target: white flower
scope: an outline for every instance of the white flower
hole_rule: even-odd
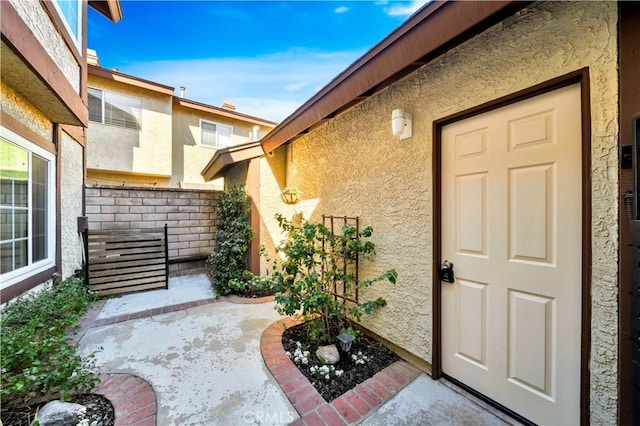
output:
[[[292,354],[288,351],[286,351],[285,354],[288,358],[291,358],[292,356]]]

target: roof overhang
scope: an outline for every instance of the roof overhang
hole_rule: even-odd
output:
[[[235,164],[263,156],[264,154],[260,141],[256,141],[249,143],[228,147],[217,151],[201,173],[205,181],[210,181],[216,178],[223,176],[225,171]]]
[[[97,11],[115,23],[117,23],[123,16],[121,7],[120,0],[89,0],[88,5]]]
[[[154,82],[108,69],[93,65],[88,65],[88,74],[98,77],[141,88],[152,91],[171,96],[173,96],[174,91],[173,87],[164,85]]]
[[[88,119],[88,111],[78,92],[62,74],[59,68],[45,49],[22,19],[14,7],[10,2],[0,1],[0,28],[1,32],[0,59],[0,74],[4,83],[11,87],[54,123],[68,124],[78,126],[86,126]]]
[[[184,98],[178,97],[174,97],[173,100],[174,105],[192,109],[199,111],[218,115],[223,117],[242,121],[253,124],[271,128],[271,129],[275,127],[277,123],[266,120],[256,117],[236,112],[236,111],[224,108],[212,106]]]
[[[262,147],[265,152],[270,152],[282,145],[304,134],[419,68],[437,57],[532,3],[531,1],[433,1],[422,8],[388,36],[357,60],[270,132],[262,140]]]

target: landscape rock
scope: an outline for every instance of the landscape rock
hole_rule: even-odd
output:
[[[86,407],[82,405],[73,403],[66,403],[58,400],[54,400],[43,406],[38,413],[37,418],[40,426],[76,426],[79,420],[79,416],[86,411]]]
[[[332,344],[333,345],[322,346],[317,349],[316,354],[318,359],[322,360],[327,364],[332,365],[338,363],[340,360],[340,356],[338,350],[336,346]]]

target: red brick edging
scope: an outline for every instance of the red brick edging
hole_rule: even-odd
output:
[[[101,383],[93,392],[102,395],[111,401],[114,408],[115,420],[115,426],[156,426],[157,420],[157,407],[156,396],[151,385],[145,380],[137,376],[129,374],[102,374],[100,377]]]
[[[273,324],[264,331],[261,340],[261,352],[266,365],[301,417],[291,426],[306,426],[327,424],[332,426],[349,424],[361,421],[375,409],[379,407],[416,378],[420,375],[421,371],[404,361],[398,361],[383,370],[331,402],[327,403],[292,361],[286,356],[282,343],[282,335],[285,327],[290,327],[302,321],[290,318],[286,318]]]

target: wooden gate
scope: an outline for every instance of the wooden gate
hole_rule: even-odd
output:
[[[88,263],[87,272],[87,282],[89,289],[101,295],[108,295],[168,288],[168,265],[167,228],[165,224],[165,228],[147,229],[113,230],[88,230],[85,242],[86,259]]]

